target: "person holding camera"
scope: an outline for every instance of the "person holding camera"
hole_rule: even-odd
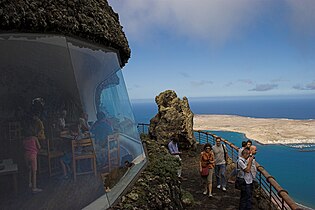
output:
[[[211,145],[208,143],[206,143],[203,148],[205,150],[201,152],[199,166],[200,164],[200,172],[203,182],[205,185],[205,189],[203,193],[205,195],[209,194],[207,195],[210,197],[212,197],[212,180],[215,164],[214,155]]]
[[[238,158],[237,164],[239,169],[238,177],[244,179],[245,183],[242,185],[241,190],[240,202],[239,206],[239,210],[248,210],[252,209],[252,200],[253,184],[253,180],[254,178],[251,172],[254,157],[250,152],[249,148],[245,148],[242,152],[242,156]]]

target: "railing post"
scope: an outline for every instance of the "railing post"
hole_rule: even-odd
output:
[[[262,174],[263,173],[259,172],[259,184],[261,190],[262,188]]]
[[[269,200],[270,202],[269,201],[270,204],[269,206],[271,210],[272,208],[272,186],[270,182],[268,180],[269,184]]]
[[[234,152],[233,148],[231,148],[232,158],[233,163],[234,161]]]
[[[199,137],[198,140],[200,144],[200,131],[198,131],[198,135]]]

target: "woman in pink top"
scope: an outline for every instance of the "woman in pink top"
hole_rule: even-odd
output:
[[[41,189],[37,188],[36,182],[37,162],[37,156],[38,152],[40,149],[40,145],[37,137],[33,136],[27,136],[23,141],[24,148],[25,152],[25,158],[27,165],[29,169],[29,186],[30,188],[31,186],[33,194],[34,193],[43,191]]]

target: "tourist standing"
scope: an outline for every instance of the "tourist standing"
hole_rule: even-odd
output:
[[[257,152],[257,147],[253,145],[250,148],[250,157],[251,155],[253,159],[251,169],[251,175],[253,176],[253,180],[254,186],[255,187],[256,180],[254,179],[256,178],[257,170],[255,156]]]
[[[237,174],[237,168],[235,167],[231,173],[228,179],[228,182],[234,184],[235,182],[234,180]],[[247,145],[247,142],[246,141],[242,141],[242,146],[243,147],[239,148],[238,153],[238,158],[241,157],[241,154],[243,150]]]
[[[250,147],[250,156],[254,157],[253,158],[253,163],[251,168],[251,172],[253,176],[253,179],[255,179],[257,171],[256,165],[255,156],[257,153],[257,147],[253,145]]]
[[[180,156],[181,152],[179,152],[178,145],[178,140],[174,137],[172,137],[170,143],[169,141],[168,147],[170,154],[179,159],[180,163],[181,161],[181,160]],[[181,165],[177,171],[177,175],[180,179],[181,177],[181,170],[182,172]]]
[[[242,156],[241,152],[242,154],[243,149],[247,147],[247,142],[246,141],[242,141],[242,146],[243,147],[239,148],[238,153],[238,157],[241,157]]]
[[[247,147],[249,150],[252,145],[252,142],[253,141],[249,140],[248,139],[246,147]]]
[[[240,199],[239,210],[248,210],[252,209],[252,202],[253,182],[253,176],[251,172],[252,165],[254,157],[255,156],[250,155],[250,152],[248,148],[245,148],[242,152],[242,156],[238,159],[237,164],[239,170],[238,177],[243,178],[245,182],[243,187],[242,185],[241,190],[241,194]]]
[[[215,146],[212,147],[215,157],[215,171],[217,186],[218,189],[222,188],[223,191],[226,191],[226,179],[225,175],[227,159],[228,157],[227,151],[225,145],[221,144],[221,139],[218,137],[216,137],[216,142]]]
[[[200,167],[199,169],[202,176],[202,179],[205,185],[205,189],[203,193],[204,195],[208,194],[209,197],[212,197],[212,180],[214,168],[215,167],[214,154],[212,150],[211,145],[208,143],[207,142],[204,146],[204,151],[201,152],[199,165]],[[208,175],[204,176],[202,174],[203,170],[207,170],[208,171]]]

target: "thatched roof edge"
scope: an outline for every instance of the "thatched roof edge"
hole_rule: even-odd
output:
[[[59,0],[0,0],[0,33],[16,32],[37,33],[47,33],[60,34],[72,37],[79,37],[90,42],[101,45],[103,47],[116,49],[119,53],[121,61],[121,65],[123,66],[127,63],[131,53],[126,36],[125,35],[119,22],[119,17],[108,4],[106,0],[75,0],[71,1]]]

